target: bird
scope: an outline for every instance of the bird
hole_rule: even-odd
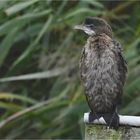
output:
[[[75,29],[85,32],[87,34],[88,38],[83,48],[82,52],[79,67],[80,65],[80,75],[81,79],[85,92],[86,99],[88,104],[91,111],[89,115],[89,122],[91,122],[102,117],[103,117],[107,125],[107,127],[111,128],[118,129],[119,125],[119,116],[117,112],[117,106],[121,103],[123,91],[123,88],[126,80],[127,70],[127,63],[123,55],[123,53],[121,45],[115,38],[114,40],[112,29],[105,19],[97,17],[86,17],[81,25],[75,25],[74,28]]]

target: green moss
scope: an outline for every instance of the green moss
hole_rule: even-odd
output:
[[[121,140],[130,139],[132,136],[133,138],[133,133],[131,133],[132,131],[130,130],[133,130],[129,127],[123,127],[125,126],[120,127],[117,131],[113,129],[110,129],[105,126],[101,125],[87,124],[86,123],[85,134],[85,139],[88,140],[119,140],[123,139]]]

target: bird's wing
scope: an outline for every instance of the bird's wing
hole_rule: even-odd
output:
[[[81,80],[83,80],[83,78],[84,78],[82,74],[85,73],[85,68],[86,68],[85,64],[84,60],[85,62],[85,54],[86,56],[85,52],[85,48],[83,48],[82,51],[81,57],[79,65],[80,70]]]
[[[126,79],[127,69],[127,63],[124,57],[122,52],[122,48],[120,44],[120,43],[115,40],[114,39],[113,44],[114,44],[112,50],[116,56],[117,61],[116,61],[118,66],[118,70],[120,74],[119,79],[120,77],[119,81],[121,82],[118,83],[118,87],[116,88],[119,88],[119,91],[117,95],[117,100],[116,98],[117,103],[116,104],[122,103],[121,102],[121,98],[123,91],[123,87],[125,83]]]
[[[114,41],[114,45],[116,52],[115,50],[118,60],[118,67],[119,65],[118,69],[121,75],[121,77],[120,75],[122,83],[124,86],[125,83],[127,71],[127,63],[124,57],[122,52],[123,52],[122,48],[120,43],[116,41]]]

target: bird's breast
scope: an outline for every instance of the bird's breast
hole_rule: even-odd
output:
[[[81,76],[85,89],[87,98],[92,107],[96,110],[100,112],[111,109],[117,97],[117,95],[119,91],[118,86],[120,75],[118,69],[117,58],[116,58],[114,53],[111,49],[111,48],[113,44],[111,42],[106,44],[98,42],[91,43],[87,42],[87,43],[85,46],[85,50],[84,55],[81,62]]]

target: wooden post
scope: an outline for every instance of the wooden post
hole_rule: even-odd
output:
[[[140,117],[132,116],[125,116],[119,115],[120,119],[120,126],[118,130],[116,131],[117,130],[107,128],[105,124],[106,124],[103,118],[98,119],[100,120],[95,120],[94,122],[90,123],[88,121],[88,117],[89,113],[85,113],[84,115],[85,129],[85,140],[136,140],[140,139]]]

